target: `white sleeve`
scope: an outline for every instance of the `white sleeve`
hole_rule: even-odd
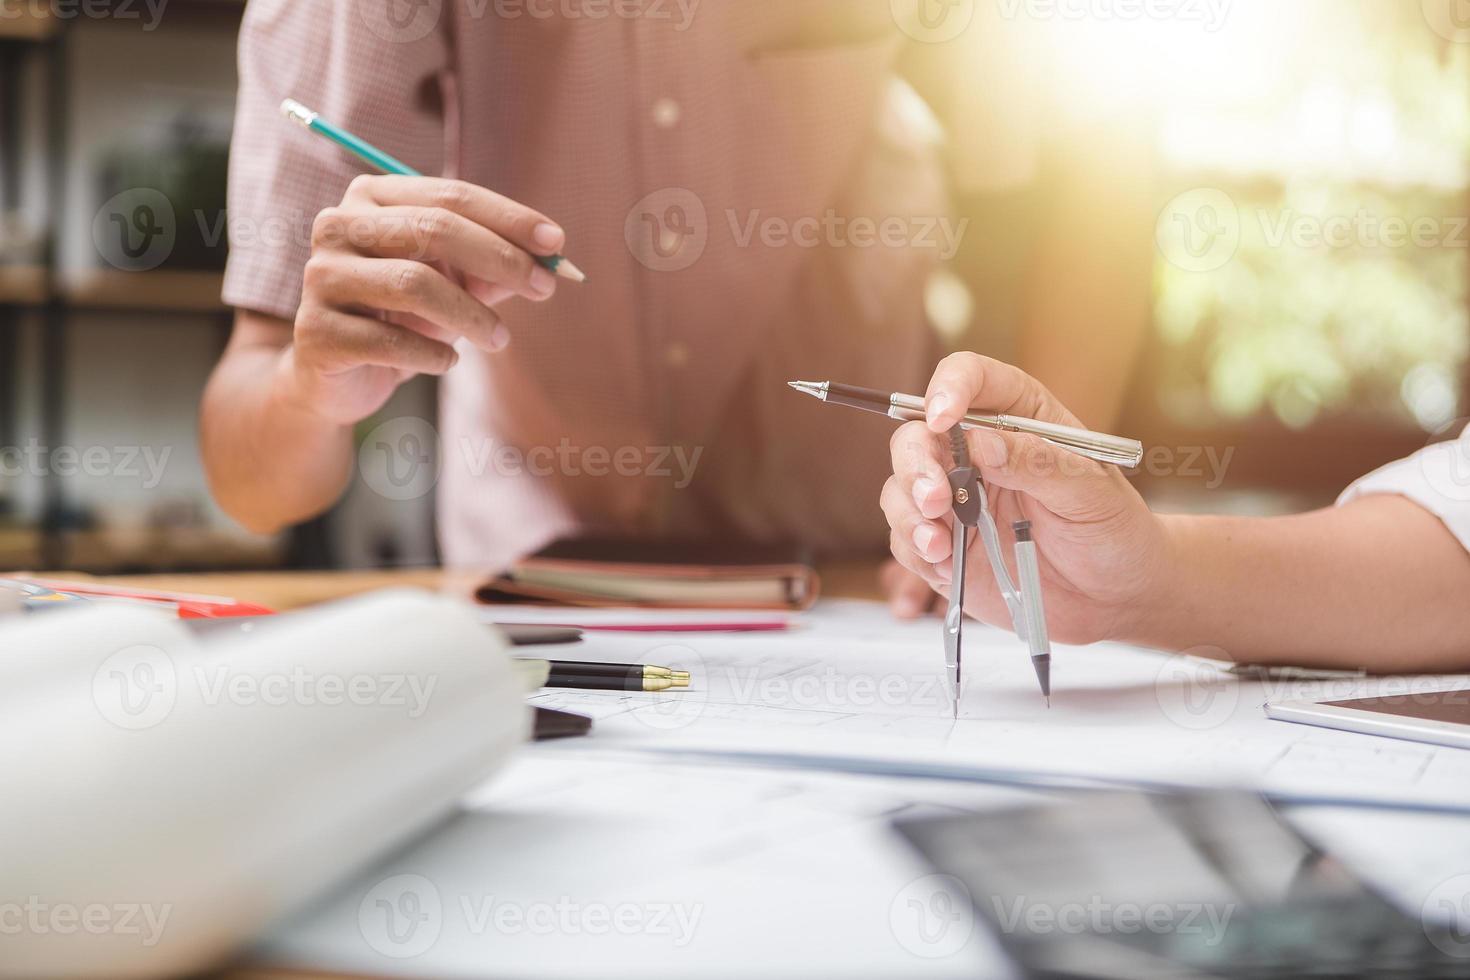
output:
[[[1470,425],[1456,440],[1434,444],[1407,458],[1387,465],[1354,482],[1338,499],[1338,506],[1367,494],[1398,494],[1406,497],[1440,518],[1455,537],[1470,551]]]

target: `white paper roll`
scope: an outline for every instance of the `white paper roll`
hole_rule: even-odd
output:
[[[463,792],[490,774],[525,736],[528,714],[502,639],[460,601],[427,593],[392,591],[291,615],[246,636],[200,647],[178,624],[139,609],[109,606],[26,617],[19,625],[0,625],[0,881],[0,976],[152,976],[204,969],[259,933],[264,925],[450,813]]]

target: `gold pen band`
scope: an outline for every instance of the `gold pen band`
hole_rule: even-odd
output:
[[[659,692],[674,689],[686,689],[691,685],[687,674],[683,678],[673,677],[664,678],[656,677],[644,677],[642,690],[646,692]]]
[[[669,668],[656,666],[644,666],[643,671],[645,690],[665,690],[671,688],[686,688],[690,685],[691,675],[689,671],[676,671]],[[661,687],[647,687],[650,682],[667,682]]]

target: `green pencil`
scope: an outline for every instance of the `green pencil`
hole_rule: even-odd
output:
[[[289,118],[310,130],[338,144],[382,172],[395,175],[422,176],[420,172],[355,135],[320,118],[319,114],[293,99],[286,99],[281,106],[282,112]],[[586,275],[574,264],[560,255],[552,256],[533,256],[538,263],[560,277],[581,283],[586,281]]]

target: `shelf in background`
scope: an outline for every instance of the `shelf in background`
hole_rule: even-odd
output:
[[[38,9],[35,5],[22,5],[18,11],[10,3],[0,4],[0,12],[5,15],[0,17],[0,40],[40,41],[46,40],[55,35],[59,28],[58,19],[42,9]]]
[[[66,275],[53,295],[48,270],[40,266],[0,266],[0,305],[42,305],[55,296],[72,308],[153,311],[208,314],[225,312],[227,308],[220,298],[223,277],[221,272],[160,270],[132,273],[115,270],[90,270]]]
[[[34,528],[6,524],[0,526],[0,569],[34,569],[41,558],[41,533]]]
[[[116,270],[93,270],[69,275],[63,280],[60,291],[61,298],[72,307],[211,314],[228,310],[220,296],[223,280],[222,272],[160,270],[133,273]]]
[[[45,267],[28,265],[0,265],[0,304],[23,304],[32,305],[44,302],[48,295],[48,274]]]
[[[242,570],[279,568],[284,559],[284,538],[249,538],[235,532],[208,529],[162,530],[142,532],[102,529],[85,531],[69,530],[57,534],[65,567],[97,574],[127,572],[238,569]],[[36,570],[42,563],[43,544],[41,532],[33,527],[0,525],[0,569]]]
[[[62,531],[60,538],[68,566],[98,573],[148,569],[165,570],[204,570],[224,568],[251,569],[279,567],[284,558],[284,541],[278,538],[263,539],[243,538],[240,533],[203,528],[156,530],[139,532],[105,528],[88,531]]]
[[[0,41],[36,42],[49,40],[58,34],[66,22],[80,19],[83,15],[80,7],[75,4],[58,14],[47,10],[45,5],[33,2],[16,4],[13,0],[0,0]],[[181,15],[194,19],[214,19],[230,25],[237,24],[245,8],[245,0],[172,0],[170,17]],[[119,0],[87,0],[89,10],[101,11],[110,6],[121,6]],[[86,14],[89,19],[105,19],[106,15]],[[136,6],[132,15],[137,16]]]

